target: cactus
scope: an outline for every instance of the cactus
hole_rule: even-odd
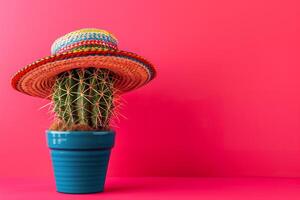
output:
[[[88,68],[83,69],[74,69],[60,74],[57,77],[53,88],[52,99],[56,116],[56,120],[50,129],[59,130],[105,130],[109,129],[110,119],[113,114],[114,106],[114,99],[116,95],[116,91],[114,87],[114,78],[113,73],[106,69]]]

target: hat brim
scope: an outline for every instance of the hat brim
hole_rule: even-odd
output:
[[[116,78],[115,86],[121,93],[130,91],[144,85],[154,78],[156,74],[155,70],[152,64],[140,56],[130,52],[118,50],[88,48],[84,50],[76,50],[43,58],[25,67],[16,73],[12,78],[11,85],[17,90],[21,92],[32,96],[44,98],[51,98],[52,90],[56,76],[62,72],[78,68],[87,68],[92,67],[109,69],[115,74]]]

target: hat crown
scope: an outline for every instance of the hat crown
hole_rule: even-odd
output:
[[[103,49],[109,49],[114,50],[118,49],[117,43],[117,39],[109,32],[104,30],[92,28],[88,28],[86,29],[82,29],[75,31],[69,33],[55,40],[51,47],[51,54],[57,54],[75,50],[78,49],[82,49],[94,47],[94,48]]]

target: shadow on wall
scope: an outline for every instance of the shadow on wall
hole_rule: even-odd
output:
[[[184,98],[180,99],[171,97],[161,93],[145,95],[137,92],[125,96],[127,103],[124,113],[128,120],[122,120],[118,131],[116,148],[114,149],[113,158],[111,164],[111,174],[117,176],[127,175],[134,176],[206,176],[215,175],[219,169],[219,162],[223,159],[222,152],[223,140],[221,112],[222,112],[222,103],[219,98],[214,97],[210,97],[199,99],[194,99]]]

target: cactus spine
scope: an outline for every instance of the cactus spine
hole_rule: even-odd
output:
[[[79,126],[80,129],[93,130],[105,130],[109,128],[110,117],[113,115],[115,91],[114,86],[114,76],[108,69],[87,68],[85,69],[74,69],[63,73],[57,76],[56,81],[54,85],[52,98],[54,105],[54,111],[58,120],[55,122],[61,124],[53,129],[66,130],[76,130]]]

